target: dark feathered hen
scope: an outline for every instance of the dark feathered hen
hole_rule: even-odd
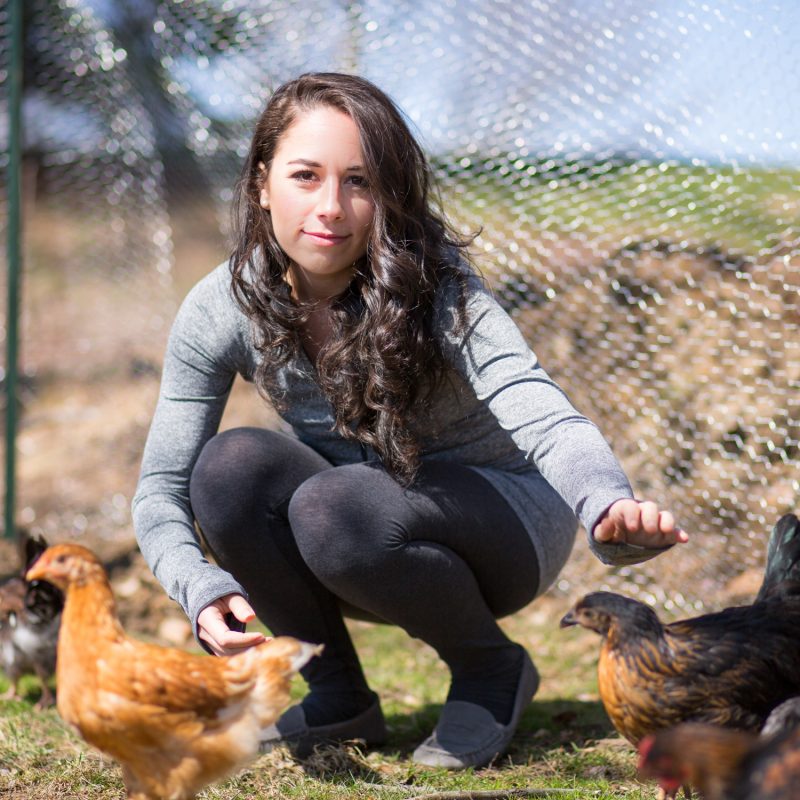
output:
[[[764,584],[755,603],[664,625],[651,608],[635,600],[607,592],[595,592],[582,598],[562,620],[562,626],[581,625],[599,633],[603,639],[598,668],[599,691],[605,708],[616,729],[634,745],[649,734],[690,720],[758,732],[771,711],[785,699],[800,694],[800,598],[798,589],[800,521],[793,515],[787,515],[774,527]]]
[[[773,529],[768,544],[764,579],[754,603],[773,598],[800,598],[800,522],[795,514],[783,515]]]
[[[770,714],[761,731],[761,736],[771,736],[782,731],[786,731],[796,729],[800,729],[800,696],[795,696],[777,706]]]
[[[0,588],[0,666],[11,683],[4,697],[15,699],[19,697],[18,683],[25,674],[35,674],[41,682],[42,694],[38,705],[43,707],[52,705],[54,701],[48,682],[55,672],[57,643],[63,600],[63,594],[51,585],[40,581],[26,582],[22,576],[47,547],[46,543],[41,537],[36,539],[25,536],[23,544],[24,550],[22,575],[8,579]]]

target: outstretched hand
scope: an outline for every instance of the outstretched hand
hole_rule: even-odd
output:
[[[267,637],[259,632],[242,632],[231,630],[225,619],[227,614],[232,614],[234,618],[243,623],[253,620],[256,616],[254,610],[242,595],[233,593],[225,596],[211,603],[202,610],[197,618],[198,636],[218,656],[233,654],[265,641]]]
[[[595,526],[593,536],[596,541],[604,543],[625,543],[650,548],[659,548],[678,543],[686,543],[689,538],[687,533],[676,526],[674,518],[670,512],[660,510],[654,502],[629,499],[619,499],[611,505]]]

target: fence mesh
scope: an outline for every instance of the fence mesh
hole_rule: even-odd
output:
[[[28,238],[26,270],[54,275],[42,297],[27,298],[28,307],[53,301],[52,289],[89,274],[107,297],[87,311],[85,292],[75,307],[24,327],[29,371],[58,373],[63,350],[86,352],[82,366],[91,372],[112,332],[135,348],[147,332],[163,334],[178,289],[168,286],[173,259],[173,208],[169,182],[194,169],[215,205],[222,238],[229,204],[255,116],[276,85],[306,69],[358,71],[389,92],[408,116],[435,165],[446,210],[464,232],[480,232],[475,243],[480,267],[548,370],[608,437],[639,493],[668,506],[693,537],[692,545],[639,567],[608,571],[579,548],[555,591],[602,584],[679,612],[718,601],[741,572],[760,570],[767,533],[779,515],[797,506],[800,366],[797,290],[800,285],[799,11],[790,0],[769,3],[632,0],[449,0],[434,4],[399,0],[350,3],[327,0],[178,0],[117,3],[83,0],[31,0],[28,7],[26,116],[28,201],[41,223]],[[6,58],[0,48],[0,76],[7,87]],[[7,41],[6,13],[1,14],[0,35]]]

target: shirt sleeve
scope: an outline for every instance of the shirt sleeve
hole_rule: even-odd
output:
[[[455,290],[447,291],[438,316],[440,339],[446,358],[472,387],[480,401],[486,404],[502,428],[508,432],[519,449],[570,506],[586,530],[591,548],[604,564],[628,564],[643,561],[663,551],[624,544],[596,542],[591,533],[605,510],[618,499],[634,497],[630,483],[608,444],[594,423],[576,410],[564,392],[546,373],[514,322],[493,298],[477,276],[469,276],[465,326],[461,330],[457,324]]]
[[[197,285],[186,297],[172,326],[165,356],[159,397],[145,446],[138,486],[132,502],[132,515],[137,540],[147,563],[170,597],[179,603],[195,626],[199,612],[212,601],[232,592],[248,595],[234,578],[206,559],[195,531],[189,496],[189,481],[193,467],[204,445],[217,431],[237,371],[241,371],[244,327],[233,300],[224,288],[219,268]]]

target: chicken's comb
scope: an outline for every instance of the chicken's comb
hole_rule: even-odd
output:
[[[638,765],[638,769],[641,770],[646,762],[655,742],[655,737],[653,734],[649,734],[642,739],[638,746],[639,760]]]

